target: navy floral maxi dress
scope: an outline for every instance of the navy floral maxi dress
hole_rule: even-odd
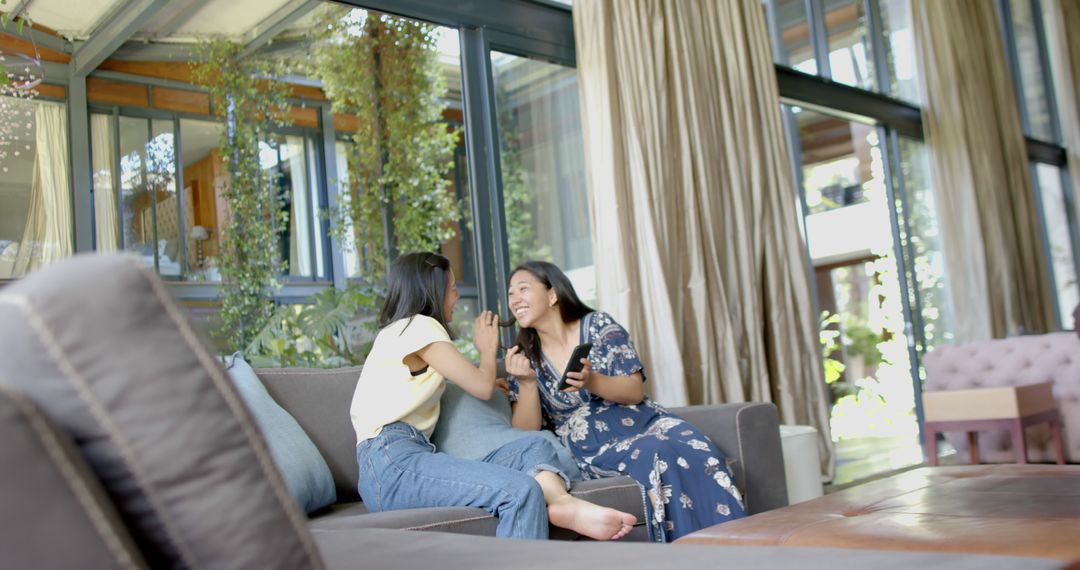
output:
[[[586,479],[620,475],[630,476],[643,486],[648,500],[650,538],[657,542],[671,541],[699,529],[745,516],[745,509],[723,455],[705,435],[687,422],[648,399],[637,405],[623,405],[607,401],[584,390],[566,394],[557,390],[561,372],[545,357],[531,364],[537,375],[544,421],[573,453]],[[641,372],[644,381],[644,369],[626,330],[604,312],[591,312],[582,319],[580,343],[591,342],[593,346],[589,358],[595,372],[611,376],[624,376]],[[511,399],[516,400],[519,386],[515,378],[509,377]]]

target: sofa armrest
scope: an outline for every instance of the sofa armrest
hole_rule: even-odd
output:
[[[738,486],[743,494],[748,512],[754,514],[789,505],[779,429],[779,420],[776,408],[772,403],[739,403],[735,404],[704,405],[675,408],[670,410],[690,422],[711,439],[731,462],[731,467]]]
[[[146,563],[90,466],[83,459],[70,437],[32,401],[0,384],[0,463],[3,473],[0,488],[0,568],[87,568],[116,569],[147,568]]]

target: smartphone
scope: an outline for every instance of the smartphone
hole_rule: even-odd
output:
[[[585,343],[575,347],[564,371],[559,384],[558,389],[563,390],[572,386],[567,381],[568,377],[567,374],[571,372],[580,372],[584,366],[580,359],[589,357],[592,347],[592,343]]]

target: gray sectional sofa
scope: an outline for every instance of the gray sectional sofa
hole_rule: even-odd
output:
[[[0,569],[95,568],[411,569],[424,567],[546,569],[557,567],[679,568],[846,567],[873,568],[1048,569],[1068,566],[1052,560],[934,554],[811,549],[506,540],[485,536],[491,523],[482,512],[455,510],[368,514],[352,499],[351,439],[346,410],[354,370],[312,374],[290,371],[264,374],[265,383],[311,435],[331,466],[343,503],[310,521],[293,501],[248,410],[212,352],[201,341],[157,277],[127,256],[77,257],[45,269],[0,291]],[[777,457],[775,414],[769,406],[749,405],[681,410],[736,460],[735,472],[754,511],[783,504],[783,479]],[[619,480],[576,489],[614,499]],[[402,528],[460,531],[465,533],[409,531]]]
[[[292,415],[311,438],[327,462],[335,481],[338,503],[325,511],[313,514],[311,526],[317,529],[372,528],[435,530],[494,536],[495,519],[477,508],[431,508],[368,513],[357,494],[357,469],[355,459],[355,438],[349,418],[349,406],[360,367],[330,370],[308,369],[260,369],[257,373],[274,399]],[[750,512],[756,513],[788,505],[776,410],[772,404],[749,403],[690,407],[673,410],[703,430],[729,458]],[[570,493],[596,503],[633,513],[639,518],[639,524],[624,541],[648,541],[642,488],[629,476],[575,483]],[[576,539],[577,535],[552,526],[551,538]]]

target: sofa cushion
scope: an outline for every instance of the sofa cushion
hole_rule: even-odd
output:
[[[390,570],[443,567],[476,569],[509,568],[516,570],[550,570],[554,568],[606,568],[654,570],[661,568],[716,568],[731,569],[798,568],[802,570],[829,570],[853,568],[880,570],[1043,570],[1074,568],[1070,563],[1049,559],[933,553],[807,548],[719,546],[694,546],[615,543],[554,543],[549,541],[510,540],[488,537],[373,529],[355,531],[317,530],[313,533],[330,570],[354,570],[359,559],[366,567]]]
[[[291,415],[274,401],[263,384],[239,351],[230,358],[228,371],[241,396],[251,412],[267,443],[271,454],[285,481],[290,493],[304,511],[310,513],[335,502],[336,498],[333,478],[325,461],[311,440]]]
[[[0,291],[0,381],[27,395],[71,436],[110,494],[151,566],[202,568],[319,568],[323,566],[306,527],[306,519],[289,495],[264,442],[224,369],[202,342],[152,271],[128,255],[80,256],[43,269]]]
[[[120,569],[145,568],[146,564],[101,486],[79,454],[69,436],[61,431],[32,402],[0,385],[0,432],[3,436],[0,452],[3,475],[0,493],[0,568],[81,568]],[[58,540],[62,540],[64,546],[58,549]]]
[[[395,510],[372,513],[360,502],[333,505],[312,521],[309,527],[313,530],[334,530],[372,528],[433,531],[488,536],[494,536],[498,520],[483,510],[470,507],[441,507]]]
[[[431,438],[437,449],[450,455],[465,459],[481,459],[499,447],[520,438],[529,432],[511,427],[511,406],[509,400],[497,390],[487,402],[474,397],[453,383],[447,383],[441,402],[440,416]],[[571,453],[554,434],[542,429],[539,434],[549,440],[555,447],[559,459],[555,464],[573,481],[581,480],[582,476]]]
[[[570,490],[570,494],[584,500],[635,515],[638,519],[633,531],[621,540],[624,542],[639,541],[649,541],[648,528],[646,524],[647,517],[645,493],[643,487],[633,479],[627,476],[617,476],[576,482]],[[558,540],[575,540],[584,538],[574,532],[552,526],[550,530],[550,538]]]
[[[350,404],[362,367],[346,367],[334,369],[287,368],[273,369],[257,369],[256,372],[275,401],[291,414],[311,439],[329,466],[336,488],[337,499],[341,502],[359,501],[358,486],[358,467],[356,459],[356,438],[350,416]]]

